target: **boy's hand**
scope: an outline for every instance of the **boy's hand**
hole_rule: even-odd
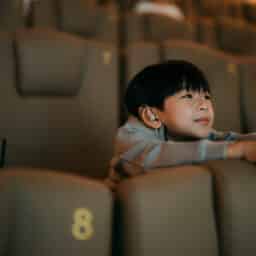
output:
[[[239,141],[241,142],[236,142],[228,146],[227,157],[233,159],[244,159],[250,162],[256,162],[256,141]]]

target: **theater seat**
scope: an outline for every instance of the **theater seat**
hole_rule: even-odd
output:
[[[52,172],[48,170],[20,168],[19,169],[14,168],[3,170],[0,175],[0,199],[1,203],[0,220],[1,231],[0,232],[0,255],[20,256],[39,255],[43,256],[66,255],[85,255],[106,256],[110,255],[111,243],[112,201],[112,197],[110,191],[101,183],[88,179]]]
[[[179,39],[195,41],[196,39],[196,29],[193,23],[191,23],[188,21],[179,21],[172,18],[160,15],[154,14],[130,14],[128,13],[125,18],[126,27],[127,33],[127,43],[132,43],[140,41],[160,42],[164,40]]]
[[[242,7],[242,1],[238,0],[234,0],[236,1],[228,1],[226,2],[227,16],[237,19],[244,19],[244,17]]]
[[[198,17],[194,19],[197,28],[197,32],[198,42],[206,45],[212,48],[218,48],[218,42],[217,38],[216,27],[215,22],[213,18],[205,17]]]
[[[227,15],[227,13],[226,6],[224,1],[220,1],[202,0],[192,0],[194,7],[198,16],[206,16],[210,17],[223,16]]]
[[[253,256],[256,252],[256,240],[254,235],[256,231],[256,223],[255,219],[256,211],[255,200],[256,186],[256,169],[254,165],[244,161],[234,160],[224,161],[214,161],[207,164],[210,171],[213,177],[214,190],[215,198],[216,198],[215,205],[216,214],[219,233],[219,237],[220,255],[225,255],[240,256],[244,255]]]
[[[117,191],[117,219],[120,230],[116,234],[117,238],[116,247],[117,255],[142,256],[140,255],[154,256],[159,254],[164,255],[174,255],[178,256],[191,255],[197,255],[218,256],[218,246],[214,212],[212,202],[212,183],[210,174],[204,168],[192,166],[185,166],[183,167],[169,168],[158,170],[154,170],[149,174],[129,179],[119,184]]]
[[[25,25],[25,18],[23,17],[22,0],[1,0],[0,3],[0,31],[9,31],[13,32],[14,31],[18,28],[24,27]]]
[[[39,1],[34,4],[33,19],[33,27],[39,27],[50,28],[78,35],[87,39],[92,39],[104,42],[117,44],[118,40],[118,16],[115,8],[110,8],[98,6],[90,2],[78,0],[74,1],[64,0],[42,0],[44,1]]]
[[[145,67],[152,64],[159,63],[161,60],[160,51],[158,45],[153,43],[147,42],[141,42],[137,43],[134,43],[129,45],[126,49],[126,71],[126,77],[127,79],[126,84],[127,84],[129,80]]]
[[[254,3],[246,2],[242,2],[241,5],[242,5],[242,9],[245,19],[249,22],[253,24],[255,24],[256,20],[256,7]]]
[[[256,78],[256,59],[254,57],[250,57],[246,58],[238,58],[240,75],[241,87],[241,93],[242,99],[241,106],[241,110],[243,114],[243,123],[244,131],[247,132],[255,132],[256,130],[256,114],[254,110],[256,109],[256,100],[255,102],[256,90],[255,84]]]
[[[240,20],[235,20],[228,18],[220,18],[216,20],[216,28],[219,47],[222,50],[228,53],[239,56],[247,56],[256,55],[256,49],[255,45],[256,39],[256,28],[252,25],[247,23]]]
[[[1,124],[0,129],[1,137],[7,139],[6,166],[17,166],[42,167],[98,177],[103,177],[107,174],[109,161],[113,150],[112,142],[118,125],[118,116],[117,53],[115,48],[111,46],[83,40],[65,33],[41,30],[22,30],[17,33],[15,43],[15,59],[12,46],[12,40],[4,37],[0,42],[0,52],[2,57],[0,61],[0,78],[3,85],[0,90],[0,120]]]

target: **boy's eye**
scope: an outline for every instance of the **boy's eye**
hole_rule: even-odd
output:
[[[205,99],[207,100],[211,100],[211,96],[209,95],[205,95]]]
[[[193,97],[193,95],[188,93],[189,94],[186,94],[180,97],[183,98],[188,99],[192,99]]]

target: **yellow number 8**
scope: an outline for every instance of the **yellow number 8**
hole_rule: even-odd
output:
[[[88,240],[93,236],[94,232],[94,230],[92,224],[93,219],[93,215],[90,210],[89,210],[85,208],[79,208],[75,210],[74,215],[74,222],[72,226],[72,233],[75,239],[80,240]]]

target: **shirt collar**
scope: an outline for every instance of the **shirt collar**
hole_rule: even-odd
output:
[[[163,140],[167,140],[167,135],[164,126],[162,126],[158,129],[153,129],[148,127],[141,121],[138,118],[131,116],[128,119],[127,124],[126,122],[125,127],[126,128],[130,130],[140,130],[144,132],[144,133],[152,136],[157,138],[158,139]]]

